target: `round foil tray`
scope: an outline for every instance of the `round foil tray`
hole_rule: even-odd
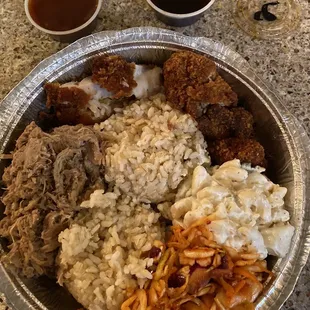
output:
[[[209,39],[187,37],[174,32],[155,28],[133,28],[124,31],[116,32],[102,32],[83,38],[42,62],[22,81],[13,89],[0,105],[0,153],[6,153],[13,150],[16,139],[30,121],[37,119],[38,112],[43,109],[46,97],[42,86],[47,82],[57,81],[64,82],[77,77],[90,70],[90,62],[97,54],[119,54],[136,63],[154,64],[161,65],[174,51],[185,50],[192,50],[198,53],[207,55],[216,62],[219,71],[238,94],[241,101],[254,115],[258,140],[264,145],[269,163],[268,176],[275,182],[287,187],[286,206],[291,216],[291,223],[296,229],[288,256],[282,259],[269,258],[268,263],[277,276],[267,285],[257,303],[256,309],[279,309],[291,293],[302,269],[306,263],[310,249],[309,213],[310,199],[310,183],[309,160],[310,142],[304,129],[287,110],[281,101],[268,85],[258,78],[248,64],[241,56],[219,43]],[[81,307],[64,288],[57,285],[55,280],[45,278],[33,279],[24,279],[12,273],[0,264],[0,293],[4,294],[7,302],[13,309],[24,310],[32,309],[75,310]],[[8,160],[0,160],[0,174],[9,163]],[[0,245],[0,252],[5,250]]]

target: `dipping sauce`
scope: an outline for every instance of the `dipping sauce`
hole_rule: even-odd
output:
[[[98,4],[98,0],[29,0],[29,12],[34,21],[40,26],[46,29],[54,31],[64,31],[71,30],[80,26],[87,22],[95,12]]]
[[[167,12],[179,14],[185,14],[194,12],[199,10],[206,6],[210,1],[211,0],[151,0],[157,7]]]

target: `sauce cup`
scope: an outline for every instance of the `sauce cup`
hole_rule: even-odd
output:
[[[157,17],[166,24],[172,26],[178,27],[182,27],[190,25],[194,23],[203,15],[206,10],[210,8],[215,1],[216,0],[210,0],[205,6],[198,10],[190,13],[183,14],[171,13],[160,8],[153,3],[152,0],[147,0],[147,2],[156,13]]]
[[[50,35],[54,39],[58,41],[63,42],[70,43],[82,37],[89,35],[95,29],[98,15],[102,6],[103,0],[98,0],[97,8],[94,13],[85,23],[80,26],[76,28],[64,31],[54,31],[46,29],[37,24],[32,17],[29,10],[29,0],[25,0],[24,5],[26,15],[31,24],[35,27],[41,31]]]

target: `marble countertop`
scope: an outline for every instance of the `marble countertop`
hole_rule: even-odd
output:
[[[189,36],[203,36],[218,40],[238,52],[246,59],[259,75],[272,84],[285,101],[289,110],[294,114],[305,127],[310,135],[310,16],[309,1],[301,0],[303,7],[303,20],[300,30],[290,37],[277,41],[263,41],[251,38],[237,28],[230,13],[230,0],[217,0],[210,10],[194,25],[182,28],[171,28],[157,20],[155,15],[144,0],[103,0],[104,4],[100,14],[96,31],[109,30],[117,30],[140,26],[152,26],[171,29]],[[0,17],[0,100],[24,77],[42,60],[66,46],[65,44],[54,41],[48,36],[33,28],[27,20],[24,12],[22,0],[1,0]],[[282,309],[294,309],[303,310],[310,309],[310,262],[308,261],[291,296],[285,304]],[[0,297],[0,310],[8,309]]]

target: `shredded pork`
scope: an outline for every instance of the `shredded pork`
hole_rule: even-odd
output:
[[[80,125],[72,127],[65,126],[54,129],[51,133],[45,133],[33,122],[25,130],[17,141],[11,165],[4,171],[3,180],[7,188],[1,200],[5,206],[5,217],[0,222],[0,235],[8,239],[9,243],[8,247],[9,253],[3,257],[4,262],[9,262],[26,277],[31,277],[45,274],[53,276],[55,272],[54,265],[59,245],[57,239],[59,233],[67,227],[74,212],[78,210],[79,202],[85,200],[94,189],[100,189],[104,188],[103,174],[101,170],[102,150],[97,134],[90,128]]]

